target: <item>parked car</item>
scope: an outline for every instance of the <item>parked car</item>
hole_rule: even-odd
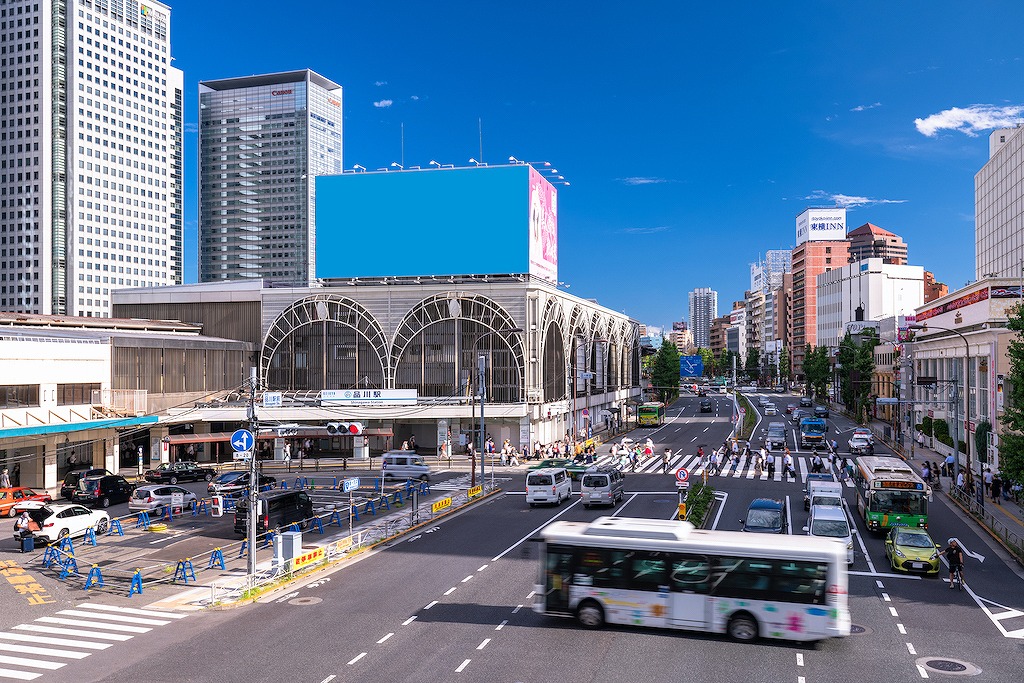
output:
[[[66,474],[61,486],[60,495],[67,500],[71,500],[73,493],[77,489],[79,481],[84,477],[107,475],[114,474],[105,468],[81,468],[70,471]]]
[[[874,452],[873,444],[868,438],[861,434],[854,434],[848,442],[850,451],[851,454],[862,455],[872,455]]]
[[[32,505],[25,507],[22,505],[32,501],[39,504],[49,503],[53,500],[47,492],[38,493],[31,489],[26,487],[12,487],[0,489],[0,515],[4,516],[13,517],[25,510],[37,505]]]
[[[759,498],[752,501],[749,506],[745,518],[740,520],[742,531],[755,533],[786,534],[788,527],[786,508],[785,504],[781,499]]]
[[[102,475],[82,478],[79,482],[78,487],[72,495],[72,502],[106,508],[115,503],[127,502],[136,486],[119,475]]]
[[[885,543],[885,553],[890,562],[892,569],[900,571],[919,571],[928,574],[937,574],[939,570],[939,554],[940,546],[936,545],[924,529],[909,527],[893,527],[887,535]]]
[[[157,484],[148,484],[139,487],[134,491],[128,502],[128,508],[130,512],[145,511],[159,515],[165,507],[171,507],[173,500],[173,494],[177,493],[182,495],[182,500],[180,506],[182,510],[188,508],[197,498],[196,494],[180,486]]]
[[[813,412],[814,417],[828,418],[830,414],[828,407],[819,405],[814,407]]]
[[[148,481],[154,483],[165,483],[176,484],[180,481],[198,481],[203,480],[210,482],[216,475],[215,469],[200,466],[197,462],[177,462],[161,464],[158,468],[145,471],[144,478]]]
[[[214,478],[208,485],[208,493],[215,495],[232,495],[241,494],[250,487],[250,476],[248,471],[232,471],[223,473]],[[276,484],[276,477],[259,474],[258,479],[258,488]]]
[[[109,517],[106,512],[89,509],[78,504],[56,503],[27,511],[31,518],[41,529],[32,534],[37,542],[42,543],[54,542],[65,537],[75,537],[84,535],[89,528],[93,528],[96,534],[105,534],[109,527]],[[20,539],[20,532],[15,532],[14,538]]]

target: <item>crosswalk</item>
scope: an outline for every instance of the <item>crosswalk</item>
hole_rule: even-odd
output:
[[[186,614],[167,611],[140,609],[86,603],[56,612],[54,616],[40,617],[30,623],[17,625],[6,631],[0,631],[0,681],[9,680],[31,681],[43,676],[46,672],[60,669],[75,661],[80,660],[185,617]]]
[[[702,477],[707,469],[709,476],[754,479],[769,481],[769,473],[765,470],[758,472],[753,457],[748,465],[746,458],[741,457],[738,467],[734,468],[730,460],[716,472],[710,472],[707,455],[702,459],[695,454],[680,452],[674,454],[670,459],[668,473],[675,473],[680,467],[688,469],[691,478]],[[798,478],[786,477],[782,469],[782,456],[776,456],[776,469],[771,479],[777,482],[791,481],[803,484],[811,470],[811,458],[797,455],[794,459],[794,468]],[[661,456],[654,456],[636,467],[635,473],[660,473],[663,469]],[[606,454],[599,457],[595,464],[596,466],[618,464],[618,457]],[[846,485],[852,487],[853,483],[847,479]],[[838,475],[838,462],[833,473]],[[826,472],[829,466],[826,458],[825,463]],[[634,471],[627,466],[625,471],[630,472]]]

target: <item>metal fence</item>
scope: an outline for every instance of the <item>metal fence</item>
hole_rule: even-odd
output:
[[[973,495],[953,485],[947,493],[962,508],[967,511],[993,534],[998,537],[1016,558],[1018,562],[1024,564],[1024,540],[1019,533],[1010,528],[1000,519],[991,513],[988,508],[984,508]]]

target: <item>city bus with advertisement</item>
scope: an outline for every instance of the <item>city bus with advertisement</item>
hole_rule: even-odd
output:
[[[592,522],[555,521],[540,531],[540,563],[533,608],[536,613],[575,618],[583,627],[596,628],[606,623],[720,633],[742,641],[764,638],[810,641],[850,635],[851,621],[848,604],[848,579],[845,547],[831,539],[783,534],[766,544],[760,535],[729,531],[703,531],[684,521],[615,517],[602,517]]]
[[[658,402],[649,402],[638,405],[637,414],[638,424],[641,426],[658,426],[664,424],[665,414],[665,407],[664,403]]]
[[[858,513],[863,518],[868,529],[874,531],[883,531],[894,526],[904,526],[928,528],[928,505],[930,492],[921,478],[902,459],[891,456],[861,456],[854,461],[853,479],[857,496]]]

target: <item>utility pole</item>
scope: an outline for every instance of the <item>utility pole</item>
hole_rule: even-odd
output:
[[[248,410],[249,427],[253,437],[253,442],[249,460],[249,495],[248,499],[249,509],[247,534],[248,544],[247,567],[247,577],[251,588],[255,586],[257,551],[257,538],[259,498],[256,456],[259,428],[258,419],[256,415],[255,401],[257,386],[257,368],[253,367],[250,371],[250,396]]]

